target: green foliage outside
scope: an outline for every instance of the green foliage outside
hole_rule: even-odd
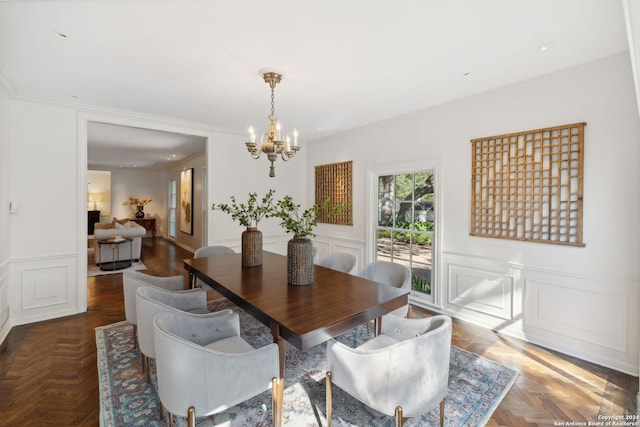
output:
[[[382,230],[378,230],[378,237],[386,238],[390,238],[393,236],[394,241],[405,243],[412,243],[418,245],[432,245],[432,235],[428,234]],[[433,222],[416,221],[414,222],[404,221],[400,221],[396,224],[398,228],[419,231],[433,232]],[[413,236],[413,240],[411,240],[411,236]]]
[[[390,239],[391,243],[379,242],[392,258],[400,257],[407,262],[412,272],[411,283],[411,290],[425,294],[431,295],[431,276],[430,268],[425,270],[419,262],[415,265],[411,257],[407,258],[407,252],[419,258],[430,252],[433,244],[435,191],[434,176],[432,169],[427,171],[379,176],[378,181],[378,224],[377,233],[378,239]]]
[[[428,294],[431,294],[431,282],[423,278],[418,276],[412,275],[411,282],[412,290]]]

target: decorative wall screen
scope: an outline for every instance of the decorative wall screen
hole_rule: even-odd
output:
[[[324,165],[315,166],[315,203],[320,205],[330,198],[330,206],[317,217],[318,222],[346,225],[352,225],[352,161],[343,162]],[[327,214],[337,205],[344,205],[338,214],[332,215]]]
[[[584,246],[582,233],[583,203],[584,122],[561,126],[471,140],[472,148],[472,190],[471,235],[478,236],[578,246]]]

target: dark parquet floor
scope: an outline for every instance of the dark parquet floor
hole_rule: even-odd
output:
[[[98,426],[99,402],[94,327],[124,320],[121,273],[88,278],[88,309],[86,313],[32,324],[14,327],[0,348],[0,426]],[[464,322],[454,321],[453,344],[508,366],[520,372],[518,380],[494,413],[487,426],[535,426],[584,425],[598,421],[598,416],[629,416],[638,414],[637,404],[638,378],[553,352]],[[193,255],[161,238],[144,238],[142,253],[149,273],[164,276],[186,273],[182,266],[182,260]],[[430,314],[416,308],[413,313]],[[212,292],[210,299],[217,298]]]

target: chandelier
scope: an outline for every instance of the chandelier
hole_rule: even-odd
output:
[[[245,143],[246,147],[253,159],[258,159],[262,153],[266,153],[268,161],[271,163],[269,177],[275,177],[274,161],[276,161],[279,154],[284,161],[288,161],[295,156],[296,152],[301,148],[298,144],[298,132],[294,129],[292,141],[288,134],[283,136],[281,127],[275,114],[274,90],[276,86],[282,79],[282,75],[275,72],[264,72],[262,74],[265,82],[268,83],[271,89],[271,113],[268,118],[269,121],[268,130],[262,133],[259,146],[256,142],[256,137],[252,125],[249,129],[250,141]]]

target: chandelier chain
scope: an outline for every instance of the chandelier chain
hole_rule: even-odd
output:
[[[271,85],[271,116],[275,116],[275,114],[274,99],[275,99],[274,92],[275,85]]]

